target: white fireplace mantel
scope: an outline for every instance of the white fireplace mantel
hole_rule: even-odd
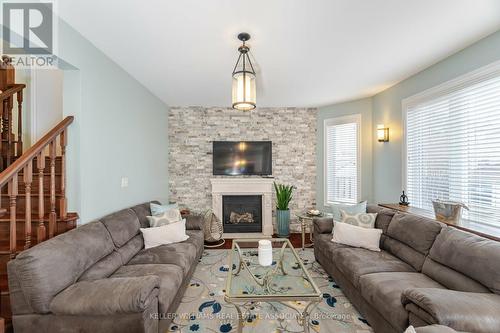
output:
[[[273,183],[274,179],[270,178],[211,178],[212,190],[212,200],[213,210],[216,216],[222,221],[223,216],[222,197],[225,195],[262,195],[262,233],[224,233],[223,238],[244,238],[267,237],[272,237],[273,233],[272,212],[272,205]]]

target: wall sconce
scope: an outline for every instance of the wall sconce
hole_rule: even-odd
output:
[[[378,126],[377,124],[377,136],[378,142],[388,142],[389,140],[389,128],[384,126],[383,124],[379,124]]]

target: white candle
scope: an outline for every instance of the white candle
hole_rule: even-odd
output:
[[[263,266],[268,266],[272,265],[272,246],[271,241],[267,240],[261,240],[259,241],[258,252],[258,260],[260,265]]]

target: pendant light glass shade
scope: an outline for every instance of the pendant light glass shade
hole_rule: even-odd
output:
[[[241,72],[233,74],[232,89],[232,107],[235,109],[245,111],[253,110],[256,106],[256,85],[255,76],[253,73],[245,72]]]
[[[256,79],[255,72],[248,53],[249,51],[249,47],[245,45],[245,41],[251,37],[247,34],[243,33],[238,36],[239,39],[243,41],[243,45],[237,49],[240,53],[232,74],[232,108],[243,111],[247,111],[255,109],[256,105]]]

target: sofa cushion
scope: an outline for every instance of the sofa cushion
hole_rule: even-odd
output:
[[[100,220],[106,227],[111,235],[111,236],[116,247],[118,248],[122,246],[139,233],[140,224],[137,216],[132,209],[125,209],[106,216]]]
[[[147,276],[156,276],[160,278],[160,287],[158,299],[159,301],[159,312],[165,314],[167,312],[182,284],[183,278],[183,272],[180,266],[169,264],[147,264],[143,265],[130,265],[122,267],[111,276],[114,278],[134,277]]]
[[[78,281],[92,281],[109,277],[110,275],[123,265],[123,263],[120,255],[117,251],[113,251],[113,252],[97,262],[88,269],[79,277]]]
[[[395,213],[387,229],[386,235],[382,240],[382,248],[411,265],[415,270],[420,271],[424,262],[426,256],[436,237],[443,226],[440,222],[411,214]]]
[[[359,284],[363,298],[385,318],[393,325],[396,330],[403,332],[409,324],[408,321],[408,314],[401,302],[402,292],[409,288],[444,288],[443,286],[423,274],[415,272],[386,272],[384,273],[376,273],[364,275],[359,279]]]
[[[349,248],[342,248],[337,250],[331,258],[336,264],[338,268],[351,282],[355,287],[359,287],[359,281],[360,277],[366,274],[381,272],[414,272],[415,270],[410,266],[389,253],[385,251],[376,252],[360,248]]]
[[[384,208],[377,205],[367,205],[367,212],[370,213],[377,213],[377,217],[375,223],[375,227],[383,230],[383,233],[386,234],[390,223],[392,219],[395,214],[395,211],[390,209]]]
[[[102,223],[96,221],[84,225],[46,241],[20,253],[12,263],[22,289],[28,303],[36,313],[49,313],[49,305],[54,296],[77,281],[81,274],[98,261],[113,252],[114,247],[110,234]]]
[[[426,275],[450,289],[458,291],[472,292],[481,293],[490,293],[491,291],[483,285],[478,282],[459,272],[445,266],[433,260],[428,256],[425,261],[422,269],[422,273],[426,274]]]
[[[142,235],[139,234],[134,237],[130,240],[127,243],[117,250],[121,257],[123,265],[127,264],[130,260],[132,258],[142,249],[144,248],[144,241]]]
[[[152,248],[142,250],[129,261],[128,265],[145,264],[175,264],[182,268],[185,277],[187,275],[191,267],[198,259],[196,246],[191,243],[185,241],[180,243],[163,245]]]
[[[161,204],[157,201],[150,201],[152,202],[148,202],[137,205],[130,208],[134,211],[138,218],[140,223],[141,228],[149,227],[149,223],[147,217],[147,216],[151,216],[150,203]]]
[[[409,246],[393,238],[386,236],[383,240],[383,248],[390,253],[394,254],[398,258],[412,266],[416,271],[421,271],[424,262],[426,257],[425,255],[415,250]]]
[[[500,294],[500,242],[493,241],[473,234],[461,231],[451,227],[445,227],[438,236],[430,252],[431,259],[463,274],[479,282],[497,294]]]
[[[443,226],[441,223],[427,218],[409,214],[396,213],[390,223],[387,230],[387,235],[409,246],[415,250],[425,255],[428,253],[435,239]]]

